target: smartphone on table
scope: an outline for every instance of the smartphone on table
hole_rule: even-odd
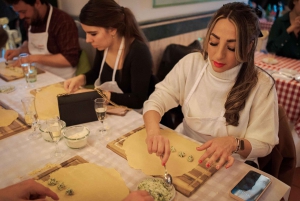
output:
[[[271,179],[268,177],[257,172],[256,171],[250,170],[231,190],[229,194],[230,194],[230,196],[237,200],[242,201],[257,201],[269,186],[271,183]]]

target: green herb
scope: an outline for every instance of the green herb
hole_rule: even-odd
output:
[[[58,190],[62,190],[66,188],[65,184],[63,182],[61,183],[57,186]]]
[[[48,181],[48,185],[53,186],[54,186],[59,182],[54,178],[50,178]]]
[[[69,188],[69,189],[66,190],[66,194],[69,195],[74,195],[74,191],[73,190]]]

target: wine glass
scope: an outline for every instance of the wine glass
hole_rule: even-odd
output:
[[[46,131],[50,136],[53,141],[54,143],[55,141],[55,150],[53,154],[53,156],[57,157],[61,157],[64,156],[64,152],[58,147],[58,143],[62,136],[62,132],[60,131],[66,127],[66,123],[64,121],[57,119],[49,119],[51,120],[46,120],[46,122],[47,126]]]
[[[103,135],[107,133],[107,131],[104,125],[104,121],[106,114],[107,107],[107,103],[105,99],[103,98],[98,98],[94,100],[94,105],[96,113],[98,119],[101,123],[101,126],[99,130],[102,135],[103,133]]]
[[[29,139],[38,138],[39,136],[37,132],[36,133],[37,125],[37,114],[35,106],[35,97],[26,97],[22,99],[21,100],[23,106],[24,112],[24,119],[26,124],[31,127],[33,131],[29,134],[27,138]]]
[[[27,81],[27,77],[28,73],[30,70],[30,64],[28,59],[29,55],[30,54],[25,53],[21,53],[19,56],[19,61],[21,65],[21,67],[23,71],[24,76],[26,83],[25,88],[29,88],[29,85]]]

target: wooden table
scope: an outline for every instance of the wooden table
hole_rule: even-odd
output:
[[[27,130],[7,138],[0,140],[0,156],[1,160],[0,167],[0,188],[16,183],[30,177],[28,174],[32,171],[45,166],[48,163],[59,163],[77,155],[92,163],[102,166],[114,168],[119,172],[130,190],[135,190],[137,183],[147,175],[138,170],[132,169],[128,164],[126,160],[105,147],[107,143],[129,132],[138,127],[143,125],[143,121],[142,116],[134,111],[130,111],[124,117],[118,116],[108,115],[105,121],[110,125],[109,134],[109,139],[98,141],[99,132],[97,130],[100,126],[98,121],[82,124],[89,128],[91,132],[88,141],[88,146],[82,149],[77,150],[69,149],[62,140],[59,143],[60,148],[64,150],[66,154],[63,158],[55,158],[50,156],[54,149],[54,144],[45,141],[41,138],[33,140],[27,140],[27,136],[31,131]],[[220,201],[233,200],[229,195],[230,188],[244,175],[250,170],[256,169],[236,160],[232,167],[228,169],[223,168],[218,171],[199,188],[193,195],[188,198],[177,191],[175,199],[179,201],[190,200],[205,200],[209,201],[218,200]],[[29,95],[29,91],[24,90],[21,85],[25,85],[23,79],[10,82],[10,84],[16,85],[17,89],[13,92],[8,94],[0,94],[0,100],[24,116],[20,99]],[[262,197],[261,200],[280,200],[283,196],[287,201],[290,193],[290,187],[270,175],[264,173],[272,179],[272,184]],[[62,78],[47,72],[38,76],[36,87],[41,87],[53,83],[62,82]],[[0,80],[0,85],[5,84],[4,80]]]

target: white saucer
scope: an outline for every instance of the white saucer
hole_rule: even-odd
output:
[[[263,58],[262,61],[265,63],[270,64],[274,65],[272,64],[277,64],[278,62],[278,60],[277,59],[273,59],[266,57],[267,58]]]
[[[284,73],[286,75],[290,76],[294,76],[299,73],[298,72],[298,71],[290,69],[284,68],[282,68],[278,71]]]
[[[273,73],[272,76],[274,79],[279,79],[283,80],[290,81],[294,78],[290,77],[288,77],[284,75],[280,74],[276,72],[277,73]]]

